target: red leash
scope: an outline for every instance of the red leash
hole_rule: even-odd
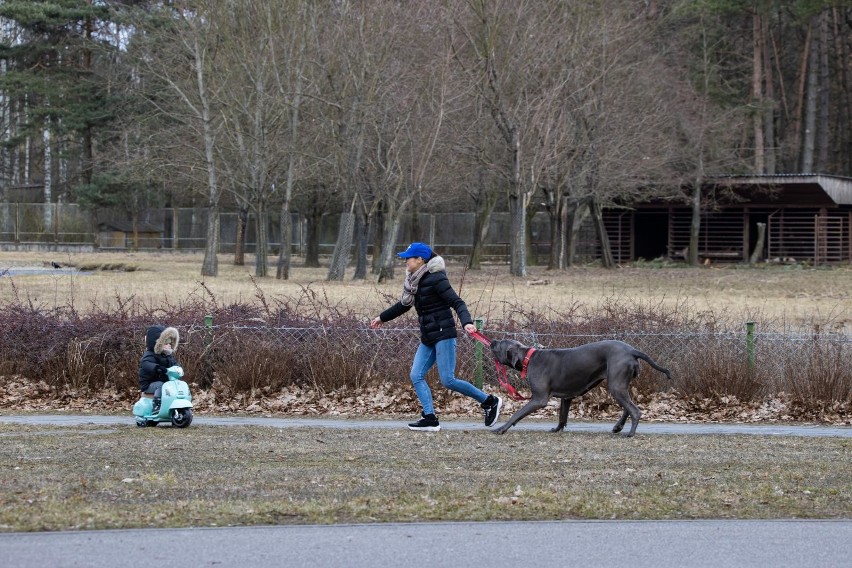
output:
[[[496,373],[499,383],[507,392],[509,397],[517,401],[528,400],[532,397],[525,397],[519,394],[515,388],[508,382],[505,366],[494,358]],[[478,330],[469,334],[486,347],[490,347],[491,341]],[[530,348],[527,353],[524,360],[521,374],[521,378],[525,379],[529,360],[536,348]]]

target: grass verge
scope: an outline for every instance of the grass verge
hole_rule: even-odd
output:
[[[690,435],[639,435],[631,440],[602,434],[518,432],[499,437],[482,430],[429,434],[382,430],[325,430],[309,428],[193,427],[186,429],[85,426],[72,428],[0,425],[0,467],[4,479],[0,498],[0,531],[23,531],[121,528],[446,520],[775,518],[849,518],[852,514],[852,443],[849,439]]]

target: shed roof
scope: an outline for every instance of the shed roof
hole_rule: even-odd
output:
[[[723,185],[736,189],[773,190],[771,199],[770,194],[748,191],[751,203],[758,203],[762,201],[776,203],[781,202],[794,205],[821,206],[852,205],[852,178],[840,176],[816,174],[779,174],[765,175],[727,175],[708,178],[708,185]],[[759,195],[765,195],[762,200]]]
[[[128,233],[133,233],[133,227],[132,222],[117,220],[106,220],[98,223],[98,229],[102,231],[118,231]],[[155,233],[159,234],[163,232],[163,228],[164,227],[145,222],[139,222],[137,228],[140,233]]]

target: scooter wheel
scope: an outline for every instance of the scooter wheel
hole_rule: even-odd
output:
[[[173,426],[179,428],[183,428],[187,427],[191,424],[193,416],[192,410],[188,408],[184,408],[180,409],[175,409],[171,411],[171,421]]]
[[[147,422],[144,418],[138,417],[136,419],[136,426],[139,427],[143,428],[147,426]]]

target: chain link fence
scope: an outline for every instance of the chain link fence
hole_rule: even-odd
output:
[[[807,399],[846,401],[852,397],[852,336],[831,333],[805,334],[759,333],[749,326],[741,332],[685,332],[655,333],[613,332],[605,336],[526,332],[520,333],[484,329],[483,333],[491,340],[510,339],[541,348],[568,348],[603,339],[615,339],[627,342],[673,372],[673,383],[644,363],[635,386],[644,392],[674,389],[687,396],[731,395],[747,400],[783,392]],[[251,388],[275,387],[280,384],[300,383],[332,389],[338,386],[353,386],[380,381],[408,381],[410,362],[419,343],[419,329],[387,326],[381,329],[330,327],[273,327],[265,324],[209,325],[189,329],[189,335],[202,339],[205,348],[199,354],[200,372],[210,377],[251,376]],[[477,384],[499,385],[491,352],[460,330],[457,348],[457,377]],[[526,387],[515,372],[509,371],[509,381],[523,392]]]

